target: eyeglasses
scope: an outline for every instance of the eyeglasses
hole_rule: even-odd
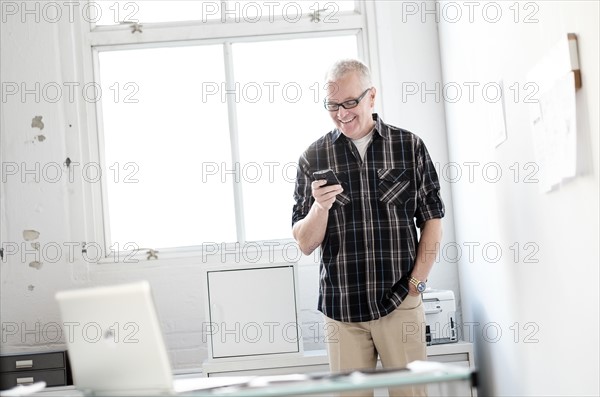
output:
[[[326,99],[324,102],[324,107],[329,111],[338,111],[340,106],[344,108],[345,109],[351,109],[357,106],[358,106],[359,103],[371,88],[367,88],[358,98],[345,101],[341,103],[329,102]]]

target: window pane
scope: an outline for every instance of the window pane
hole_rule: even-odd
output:
[[[113,0],[92,0],[90,2],[89,11],[84,15],[88,15],[90,20],[98,25],[113,25],[125,21],[130,21],[142,23],[170,22],[195,20],[206,22],[212,20],[221,20],[221,6],[220,1],[174,0],[139,0],[135,1]]]
[[[111,244],[118,243],[120,249],[126,242],[134,242],[140,247],[156,248],[198,245],[204,242],[236,242],[232,178],[223,183],[214,166],[231,162],[231,156],[226,103],[218,100],[205,101],[201,94],[204,82],[224,81],[224,70],[222,46],[185,47],[101,52],[99,56],[102,98],[105,162],[104,167],[110,222]]]
[[[246,233],[247,240],[263,240],[291,238],[291,217],[296,166],[299,157],[309,144],[333,128],[332,122],[322,104],[325,92],[323,79],[328,68],[337,58],[357,57],[357,41],[355,35],[345,36],[233,44],[234,72],[237,83],[240,154]]]

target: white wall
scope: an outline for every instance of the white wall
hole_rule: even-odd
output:
[[[476,91],[480,99],[470,104],[465,95],[455,103],[446,102],[446,117],[450,160],[459,164],[469,162],[492,163],[500,164],[504,176],[496,183],[487,182],[478,172],[473,183],[463,180],[452,185],[457,242],[497,243],[504,250],[500,260],[494,263],[480,254],[472,264],[464,257],[459,266],[464,320],[475,323],[477,360],[481,373],[482,395],[598,395],[598,315],[599,311],[598,238],[598,90],[599,6],[597,2],[577,1],[532,1],[527,9],[520,3],[520,14],[515,22],[513,2],[502,2],[502,18],[496,23],[490,23],[495,14],[482,15],[483,2],[475,9],[473,21],[469,21],[466,6],[462,6],[463,18],[458,22],[452,21],[455,13],[441,18],[439,27],[444,83],[494,82],[502,78],[507,85],[527,83],[527,71],[567,32],[578,34],[583,87],[576,95],[580,175],[549,193],[540,193],[538,184],[524,183],[526,162],[536,162],[527,105],[522,99],[506,98],[507,140],[496,149],[492,145],[482,92]],[[517,162],[522,171],[516,181],[511,166]],[[534,243],[539,251],[523,249],[526,242]],[[526,263],[525,254],[532,254],[537,263]],[[520,243],[520,258],[515,259],[516,243]]]
[[[35,83],[39,82],[40,86],[62,81],[62,68],[67,66],[61,64],[59,36],[61,27],[57,24],[47,24],[35,23],[27,24],[4,22],[0,25],[2,55],[0,68],[2,84],[1,124],[2,191],[0,196],[2,200],[0,234],[5,257],[0,264],[2,340],[2,352],[16,348],[22,340],[24,345],[39,345],[44,348],[51,347],[49,343],[36,332],[36,323],[40,331],[46,323],[60,322],[52,297],[56,290],[68,287],[77,282],[82,273],[77,263],[68,263],[60,259],[55,263],[39,260],[34,246],[37,242],[40,247],[49,246],[57,242],[72,241],[70,237],[69,187],[64,181],[57,183],[36,182],[35,178],[40,176],[45,166],[51,163],[58,163],[58,171],[64,171],[62,165],[66,158],[66,135],[70,133],[74,121],[69,119],[64,100],[53,103],[44,99],[42,95],[31,94],[21,97],[21,88],[36,91]],[[39,232],[38,238],[26,242],[24,233],[27,229]],[[32,118],[42,116],[43,129],[32,127]],[[45,167],[52,180],[58,174],[56,166]],[[15,328],[19,331],[14,343],[9,341],[9,336]],[[8,95],[14,89],[20,91],[16,96]],[[54,257],[54,252],[48,255]]]
[[[443,219],[443,236],[440,246],[440,253],[429,277],[427,285],[433,288],[453,290],[459,309],[460,318],[460,294],[457,267],[458,262],[454,247],[455,243],[452,189],[449,182],[451,178],[446,177],[443,171],[448,161],[444,103],[431,95],[428,100],[422,101],[421,94],[422,83],[428,89],[432,89],[442,80],[439,47],[436,21],[432,18],[423,22],[418,18],[409,18],[404,11],[407,6],[397,1],[375,1],[377,24],[377,35],[379,55],[379,71],[382,79],[377,105],[384,121],[401,128],[409,130],[422,138],[438,171],[446,213]],[[428,1],[428,7],[434,7],[434,2]],[[416,86],[419,92],[414,92]]]

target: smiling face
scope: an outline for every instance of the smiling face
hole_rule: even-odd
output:
[[[376,91],[372,86],[356,107],[349,109],[340,106],[337,111],[328,111],[331,118],[338,129],[346,136],[351,139],[358,139],[367,135],[371,130],[375,123],[372,116]],[[349,100],[353,100],[359,98],[369,87],[363,86],[357,72],[348,72],[338,79],[329,83],[328,86],[327,101],[339,104]]]

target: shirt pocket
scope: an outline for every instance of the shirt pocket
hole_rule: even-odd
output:
[[[378,180],[378,192],[380,201],[387,204],[398,205],[404,205],[412,198],[414,201],[415,190],[412,184],[412,173],[410,169],[377,169]]]
[[[344,172],[336,172],[336,175],[341,184],[342,188],[344,189],[343,192],[337,195],[334,204],[335,208],[343,207],[351,201],[351,197],[349,193],[348,182],[348,175]]]
[[[344,192],[342,192],[336,196],[336,201],[335,199],[334,205],[337,207],[341,207],[347,204],[351,201],[350,196]]]

